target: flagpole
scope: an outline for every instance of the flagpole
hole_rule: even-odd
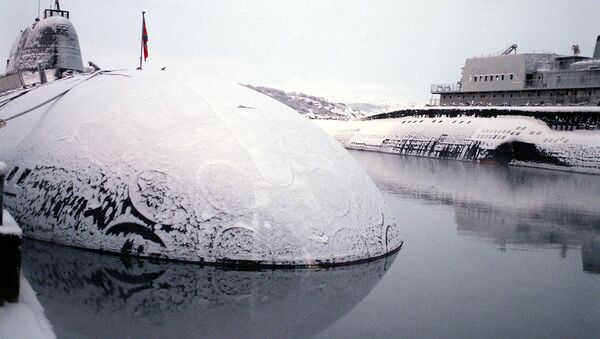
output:
[[[144,27],[145,15],[145,11],[142,11],[142,30],[140,38],[140,61],[139,70],[142,70],[143,51],[144,44],[143,37],[144,31],[143,33]]]

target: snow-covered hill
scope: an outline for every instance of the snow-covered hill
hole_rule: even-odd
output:
[[[287,92],[277,89],[259,86],[245,85],[246,86],[271,97],[287,105],[310,119],[343,120],[347,120],[377,113],[387,112],[389,108],[385,106],[367,103],[351,103],[333,102],[322,97],[318,97],[298,92]]]

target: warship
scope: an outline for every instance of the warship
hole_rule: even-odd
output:
[[[115,71],[103,70],[91,62],[84,67],[78,37],[68,11],[61,10],[57,0],[55,8],[44,11],[44,16],[20,32],[10,53],[5,75],[0,78],[0,157],[8,166],[4,195],[6,207],[22,227],[25,236],[65,245],[137,256],[215,264],[288,267],[337,265],[374,259],[398,250],[402,243],[397,225],[383,197],[366,173],[346,151],[326,134],[287,106],[242,85],[207,78],[193,72],[179,76],[165,71],[129,70]]]
[[[516,54],[516,44],[497,56],[467,59],[461,81],[455,84],[433,85],[430,92],[438,96],[427,107],[402,109],[373,115],[351,121],[314,121],[332,135],[346,148],[406,155],[548,168],[590,173],[600,173],[600,109],[597,105],[600,100],[600,40],[599,36],[593,58],[578,56],[579,47],[574,46],[575,55],[569,56],[540,53]]]
[[[596,41],[593,57],[581,56],[579,45],[572,45],[573,55],[562,55],[551,53],[517,53],[516,43],[497,55],[493,56],[470,58],[465,61],[460,82],[448,84],[435,84],[431,85],[432,103],[437,103],[442,106],[469,106],[473,105],[518,106],[595,105],[600,105],[600,35]]]

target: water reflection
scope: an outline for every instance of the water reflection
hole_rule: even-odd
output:
[[[365,264],[325,269],[269,270],[257,271],[237,271],[187,264],[150,261],[146,259],[126,258],[89,252],[31,240],[26,240],[23,246],[23,272],[36,292],[58,337],[212,337],[216,338],[239,337],[282,338],[313,335],[321,331],[349,311],[371,291],[393,262],[395,255]]]
[[[557,245],[562,256],[566,256],[569,249],[581,249],[583,271],[600,273],[600,176],[592,175],[517,167],[490,165],[402,156],[365,152],[352,152],[384,192],[401,195],[411,199],[416,199],[433,204],[453,206],[457,228],[460,235],[491,238],[499,244],[500,249],[505,250],[507,245],[527,247]]]

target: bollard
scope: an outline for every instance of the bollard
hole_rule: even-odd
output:
[[[6,164],[0,161],[0,226],[4,225],[3,224],[3,210],[4,206],[3,204],[4,188],[5,176],[7,172],[7,168]]]
[[[4,211],[3,202],[4,179],[7,172],[7,166],[2,162],[0,162],[0,306],[5,302],[13,303],[18,301],[20,284],[21,238],[21,230],[10,216],[5,221],[3,218]]]

